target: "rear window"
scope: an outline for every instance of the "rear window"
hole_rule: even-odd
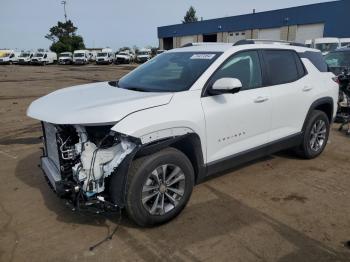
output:
[[[307,52],[299,53],[299,55],[301,58],[305,58],[309,60],[320,72],[327,72],[328,70],[327,65],[321,53],[319,52],[305,51]]]
[[[286,50],[266,50],[262,53],[264,53],[264,58],[269,74],[269,85],[278,85],[295,81],[302,77],[305,73],[304,68],[299,58],[294,51]]]

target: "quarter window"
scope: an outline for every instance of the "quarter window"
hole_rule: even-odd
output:
[[[216,80],[223,78],[236,78],[240,80],[242,84],[242,90],[247,90],[257,88],[262,86],[262,79],[260,63],[259,56],[257,51],[246,51],[232,56],[229,60],[224,63],[220,68],[213,76],[210,82],[210,85],[213,85]]]
[[[269,75],[269,85],[278,85],[295,81],[302,77],[305,73],[299,58],[294,51],[284,50],[264,50],[264,56],[265,62],[268,69]]]

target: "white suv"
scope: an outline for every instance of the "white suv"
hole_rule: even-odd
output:
[[[161,54],[123,77],[119,81],[96,83],[58,90],[33,102],[27,112],[28,116],[42,121],[43,126],[45,150],[41,160],[41,166],[50,184],[60,196],[67,199],[78,209],[93,207],[99,210],[110,210],[116,208],[126,208],[129,217],[142,227],[163,223],[175,217],[185,206],[189,199],[194,185],[211,175],[259,157],[292,147],[303,157],[309,159],[319,156],[326,146],[331,123],[337,110],[338,84],[332,80],[333,74],[328,72],[320,51],[286,43],[257,43],[251,40],[240,42],[233,46],[229,44],[193,44]]]

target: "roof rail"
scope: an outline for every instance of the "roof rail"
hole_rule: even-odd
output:
[[[181,46],[180,48],[187,47],[196,46],[211,45],[229,45],[228,43],[214,42],[195,42],[191,43],[188,43]]]
[[[295,42],[279,40],[258,39],[257,39],[243,39],[245,40],[240,40],[236,42],[233,46],[245,45],[250,44],[257,44],[261,43],[266,44],[266,43],[275,44],[282,44],[286,45],[304,47],[308,47],[304,44],[303,44]]]

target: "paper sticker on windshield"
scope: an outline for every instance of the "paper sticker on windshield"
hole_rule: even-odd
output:
[[[195,54],[189,59],[199,59],[210,60],[215,57],[215,54]]]

